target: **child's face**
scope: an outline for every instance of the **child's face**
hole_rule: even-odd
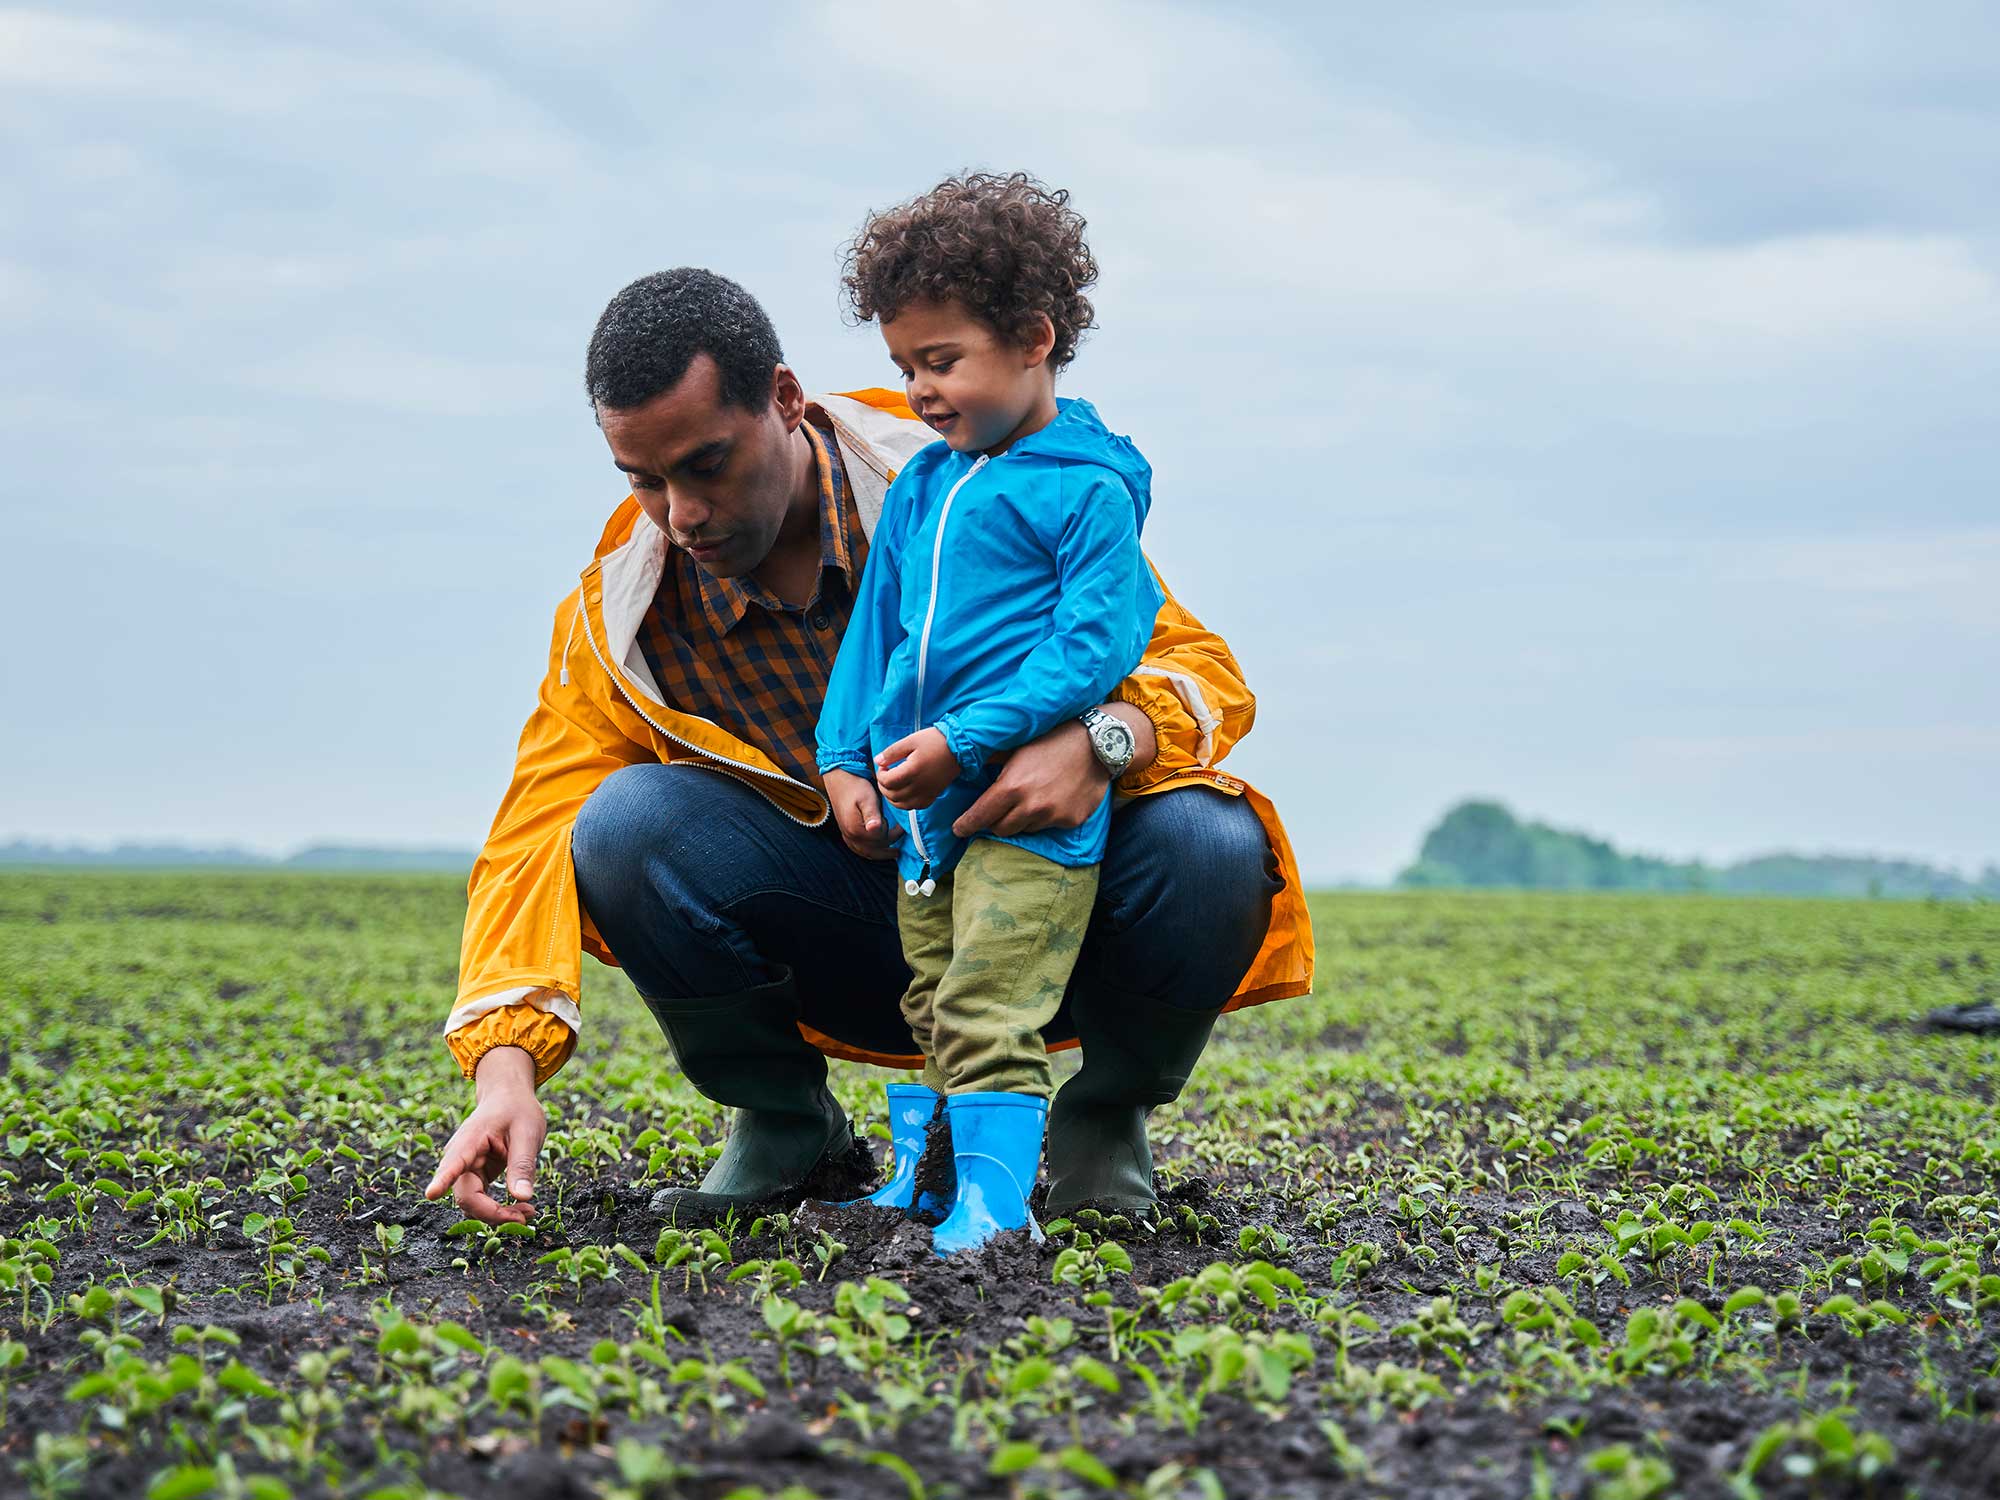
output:
[[[956,452],[1000,452],[1025,428],[1030,430],[1053,415],[1053,375],[1046,362],[1054,334],[1025,346],[1007,340],[958,302],[911,302],[880,326],[892,358],[904,377],[910,405]]]

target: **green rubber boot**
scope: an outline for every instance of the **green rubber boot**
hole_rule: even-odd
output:
[[[1181,1009],[1149,997],[1094,986],[1076,999],[1075,1014],[1083,1060],[1080,1070],[1056,1092],[1048,1115],[1046,1158],[1049,1180],[1044,1216],[1053,1219],[1087,1206],[1106,1212],[1145,1213],[1158,1208],[1145,1120],[1152,1108],[1176,1100],[1197,1063],[1220,1012]]]
[[[790,1210],[806,1197],[848,1199],[870,1187],[877,1172],[871,1155],[855,1136],[844,1111],[826,1087],[826,1058],[798,1033],[798,1003],[790,974],[780,980],[731,995],[684,1000],[647,999],[686,1078],[707,1098],[734,1108],[723,1150],[697,1188],[664,1188],[651,1199],[651,1209],[678,1224],[713,1224],[733,1211]]]

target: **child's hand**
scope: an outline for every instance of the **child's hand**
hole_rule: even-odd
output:
[[[961,769],[941,730],[927,727],[888,746],[876,759],[877,781],[883,796],[895,807],[908,811],[926,808],[958,777]]]
[[[840,770],[828,770],[823,777],[823,784],[834,817],[846,845],[854,853],[868,859],[885,860],[893,857],[893,846],[902,832],[883,817],[874,785],[868,779]]]

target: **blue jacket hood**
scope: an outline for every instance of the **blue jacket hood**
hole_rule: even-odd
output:
[[[1131,439],[1108,430],[1092,403],[1082,398],[1058,398],[1058,417],[1047,426],[1017,442],[1009,453],[1098,464],[1118,474],[1132,495],[1138,520],[1143,524],[1150,507],[1151,466]]]

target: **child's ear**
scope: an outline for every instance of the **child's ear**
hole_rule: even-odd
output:
[[[1046,362],[1054,347],[1056,336],[1052,321],[1048,315],[1044,313],[1035,315],[1035,320],[1027,329],[1021,345],[1025,367],[1035,369]]]

